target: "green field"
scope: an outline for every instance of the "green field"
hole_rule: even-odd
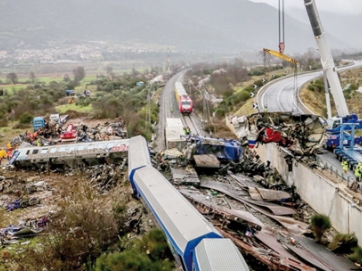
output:
[[[64,114],[66,111],[71,110],[72,110],[83,113],[88,113],[92,111],[93,110],[92,105],[86,106],[78,106],[75,104],[65,104],[67,105],[63,105],[56,107],[57,112],[61,113],[59,114]]]

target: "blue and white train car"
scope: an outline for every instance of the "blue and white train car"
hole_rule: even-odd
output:
[[[195,250],[194,256],[194,263],[193,270],[198,271],[225,271],[223,270],[232,271],[249,271],[249,268],[240,252],[234,244],[230,239],[203,239],[198,245]]]
[[[152,212],[158,223],[163,230],[170,244],[176,259],[183,267],[185,270],[192,271],[193,252],[195,248],[202,239],[207,238],[222,238],[222,236],[191,204],[188,200],[183,197],[161,173],[153,167],[146,166],[136,170],[131,180],[132,186],[136,187],[136,197],[142,197]]]
[[[147,142],[144,137],[140,136],[134,136],[136,137],[132,137],[129,141],[129,146],[132,146],[132,154],[128,153],[128,175],[130,181],[131,179],[132,180],[136,170],[145,166],[152,166],[152,162],[151,161],[148,147]],[[136,187],[135,187],[133,182],[131,181],[131,183],[133,190],[134,194],[138,193],[137,192]]]
[[[146,141],[143,137],[139,136],[130,139],[129,146],[129,165],[128,176],[130,181],[136,198],[142,198],[153,214],[157,222],[164,232],[168,242],[177,262],[182,266],[184,271],[207,270],[217,271],[232,270],[236,270],[243,271],[248,269],[240,253],[229,239],[229,243],[225,242],[221,234],[192,206],[190,202],[181,195],[163,175],[152,166]],[[211,269],[207,269],[207,261],[211,261],[211,265],[216,265]],[[227,267],[232,265],[232,269],[215,269],[223,266]],[[206,243],[199,243],[205,240],[207,240]],[[209,259],[214,256],[217,259]],[[230,252],[231,257],[227,256]],[[215,243],[210,241],[214,239]],[[222,250],[216,250],[220,248],[221,246]],[[216,242],[220,240],[220,244]]]

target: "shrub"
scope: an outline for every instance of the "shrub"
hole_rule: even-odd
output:
[[[340,254],[347,254],[351,253],[353,248],[355,248],[358,244],[358,240],[354,233],[350,234],[342,234],[340,233],[336,235],[332,241],[328,246],[329,249],[334,252]]]
[[[330,219],[328,216],[321,214],[315,214],[311,219],[311,227],[314,233],[315,238],[316,242],[320,243],[325,231],[330,228],[331,228],[331,224]]]
[[[147,271],[160,270],[169,271],[173,270],[174,264],[170,259],[172,259],[172,254],[168,246],[163,232],[157,229],[153,229],[140,240],[128,242],[124,239],[122,246],[125,250],[121,252],[116,252],[109,254],[102,254],[97,260],[95,270],[98,271],[106,271],[111,270],[126,271],[130,270],[139,271]]]
[[[362,265],[362,248],[358,246],[353,249],[354,254],[349,255],[349,259],[353,261],[359,263],[357,264]]]
[[[19,120],[20,124],[28,124],[32,122],[30,121],[32,121],[34,117],[30,114],[27,112],[22,113],[19,117]]]

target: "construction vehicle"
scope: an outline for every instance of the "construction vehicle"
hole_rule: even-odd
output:
[[[49,117],[50,121],[52,121],[58,124],[59,126],[60,127],[68,121],[69,117],[69,115],[52,114]]]
[[[47,123],[44,117],[40,116],[38,117],[34,117],[32,122],[33,126],[34,132],[38,130],[47,126]]]
[[[318,47],[320,53],[322,66],[324,71],[325,77],[328,81],[332,95],[333,95],[338,115],[327,120],[328,125],[327,132],[330,137],[329,145],[335,145],[331,140],[338,140],[339,144],[334,151],[338,158],[351,157],[347,160],[351,169],[357,164],[362,161],[362,155],[360,155],[361,150],[353,145],[361,138],[355,138],[354,134],[355,130],[362,129],[362,120],[360,120],[356,114],[350,114],[347,105],[333,59],[332,55],[328,46],[326,39],[326,34],[322,26],[314,0],[304,0],[306,9]],[[326,91],[327,108],[331,106],[328,103],[329,100],[328,91]],[[347,149],[344,145],[348,145]]]
[[[362,149],[359,147],[355,146],[354,136],[355,128],[357,124],[341,124],[340,127],[339,146],[336,147],[334,151],[338,160],[343,161],[343,160],[347,161],[350,169],[354,170],[357,165],[362,162]],[[351,133],[345,133],[344,130],[347,129],[351,131]]]

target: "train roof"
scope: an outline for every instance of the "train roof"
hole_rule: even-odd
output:
[[[177,94],[179,97],[184,96],[188,96],[187,92],[186,91],[181,82],[176,82],[175,85],[175,89],[177,93]]]
[[[230,239],[204,239],[196,246],[194,257],[196,266],[196,270],[201,271],[226,271],[224,270],[233,271],[249,271],[249,268],[239,250]]]
[[[129,141],[129,147],[131,151],[128,155],[128,176],[136,169],[146,165],[151,166],[152,166],[152,162],[151,161],[148,147],[147,142],[145,138],[139,135],[139,136],[132,137]]]
[[[184,126],[181,119],[179,118],[166,118],[166,127],[179,127],[183,128]]]
[[[20,148],[16,150],[18,153],[16,156],[15,161],[19,161],[30,160],[35,162],[38,161],[46,161],[51,158],[59,158],[64,159],[71,158],[77,156],[108,156],[109,153],[118,152],[128,152],[129,139],[123,139],[121,140],[99,141],[95,141],[86,143],[66,144],[53,145],[38,147],[30,147]]]
[[[149,206],[165,232],[172,240],[171,240],[182,253],[189,249],[195,247],[202,237],[217,238],[222,238],[219,232],[193,207],[161,173],[152,167],[146,166],[136,171],[134,175],[134,180],[138,188],[142,198],[146,201],[147,205]]]

